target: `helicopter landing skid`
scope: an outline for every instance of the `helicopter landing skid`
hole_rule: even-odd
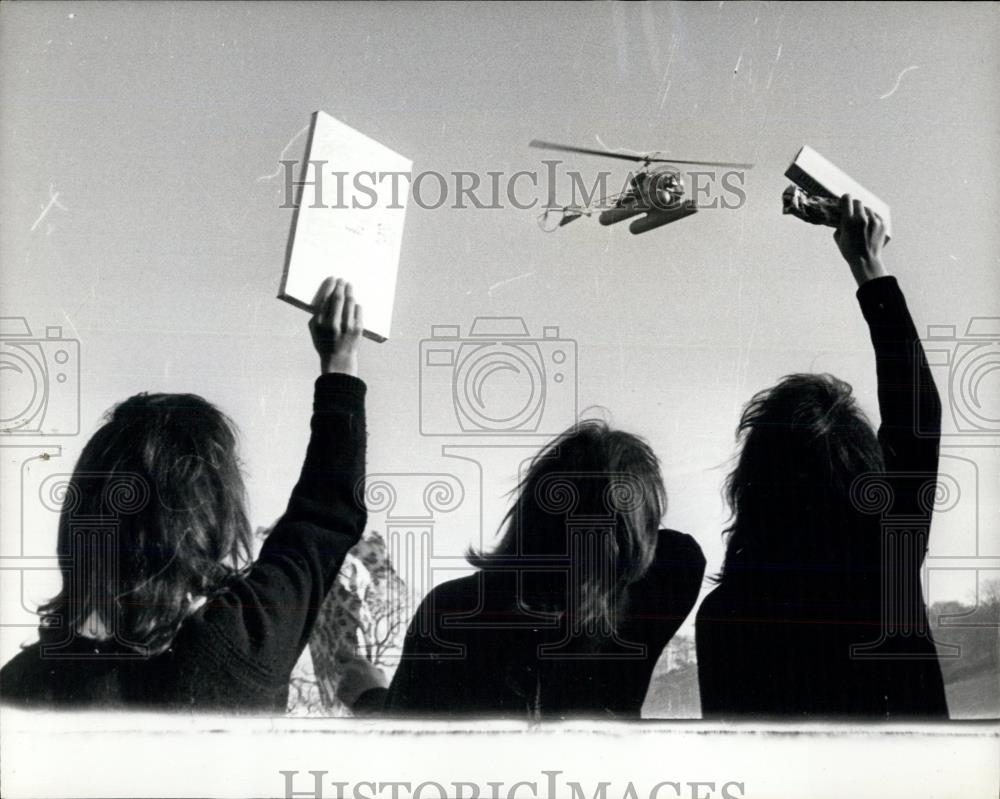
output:
[[[651,210],[644,216],[632,222],[629,227],[631,234],[639,234],[673,222],[697,212],[697,205],[689,200],[682,203],[676,208],[661,210]]]

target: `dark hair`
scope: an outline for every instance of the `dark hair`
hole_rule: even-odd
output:
[[[80,628],[95,615],[117,640],[149,655],[167,648],[189,611],[191,599],[215,593],[252,558],[251,530],[246,513],[245,490],[236,453],[236,429],[229,418],[201,397],[189,394],[137,394],[116,407],[85,446],[69,484],[64,484],[58,539],[63,582],[61,593],[41,607],[45,624]]]
[[[611,429],[604,421],[586,420],[567,430],[536,454],[515,491],[517,497],[500,526],[505,529],[498,545],[489,553],[470,550],[468,560],[483,569],[505,565],[520,568],[564,568],[569,564],[569,591],[563,578],[562,597],[555,600],[563,611],[570,605],[574,624],[615,630],[622,588],[644,575],[655,555],[660,520],[666,509],[666,497],[658,460],[647,442],[629,433]],[[526,602],[544,601],[528,595]]]
[[[756,394],[744,408],[736,434],[741,446],[736,466],[727,478],[724,491],[732,513],[721,580],[735,572],[788,567],[823,567],[850,556],[857,544],[856,535],[866,528],[850,500],[850,486],[857,475],[883,469],[882,452],[871,424],[855,402],[850,385],[829,374],[792,374],[781,379],[777,385]]]

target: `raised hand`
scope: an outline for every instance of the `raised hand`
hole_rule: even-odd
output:
[[[358,368],[357,352],[364,328],[361,306],[355,302],[351,284],[331,277],[325,280],[318,291],[314,305],[316,311],[310,320],[309,327],[315,349],[320,357],[321,370],[323,374],[340,373],[357,376]]]
[[[886,243],[886,235],[883,221],[879,215],[862,204],[861,200],[852,198],[850,194],[844,194],[840,201],[841,218],[839,227],[834,234],[834,239],[842,255],[849,265],[858,285],[862,285],[870,280],[887,275],[881,259],[881,252]]]

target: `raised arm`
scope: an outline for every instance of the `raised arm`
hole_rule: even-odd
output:
[[[857,297],[869,329],[875,353],[881,423],[878,436],[884,456],[886,475],[893,487],[893,503],[889,512],[895,515],[930,519],[930,485],[937,477],[941,416],[941,403],[919,337],[896,279],[887,275],[881,256],[885,235],[881,218],[846,195],[842,200],[842,222],[835,239],[858,284]]]
[[[875,352],[880,416],[879,440],[882,446],[887,471],[936,475],[941,421],[941,403],[919,338],[902,293],[895,279],[887,274],[881,256],[885,238],[884,226],[879,216],[846,194],[842,200],[842,221],[834,237],[858,284],[857,297],[869,329]]]
[[[285,513],[266,540],[251,570],[206,604],[202,611],[185,625],[175,643],[183,692],[196,695],[209,704],[256,706],[283,703],[290,672],[306,644],[324,596],[331,587],[348,550],[359,540],[366,522],[362,486],[365,464],[366,437],[364,403],[366,385],[356,377],[358,344],[363,328],[360,309],[355,303],[349,283],[327,281],[309,326],[321,363],[321,376],[316,380],[310,441],[301,473]]]

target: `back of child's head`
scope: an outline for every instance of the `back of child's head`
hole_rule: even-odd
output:
[[[578,559],[570,568],[567,602],[575,602],[576,622],[612,629],[617,625],[618,603],[626,586],[642,577],[654,559],[661,519],[667,502],[659,461],[650,446],[638,436],[613,428],[601,420],[589,419],[578,422],[541,449],[532,460],[515,491],[515,499],[505,518],[502,538],[492,552],[470,551],[470,563],[486,570],[500,562],[523,559],[524,563]]]
[[[851,485],[858,476],[882,469],[882,454],[874,429],[854,399],[850,385],[829,374],[792,374],[754,396],[744,408],[738,428],[741,449],[735,467],[726,480],[725,492],[732,514],[724,571],[750,564],[829,561],[850,556],[857,542],[852,537],[865,533],[850,497]]]
[[[63,574],[62,592],[42,608],[49,621],[87,632],[87,624],[142,652],[155,653],[167,647],[186,617],[193,600],[216,591],[251,558],[251,534],[246,512],[244,487],[236,450],[236,430],[230,419],[206,400],[191,394],[137,394],[114,408],[84,448],[66,493],[60,521],[58,548]]]

